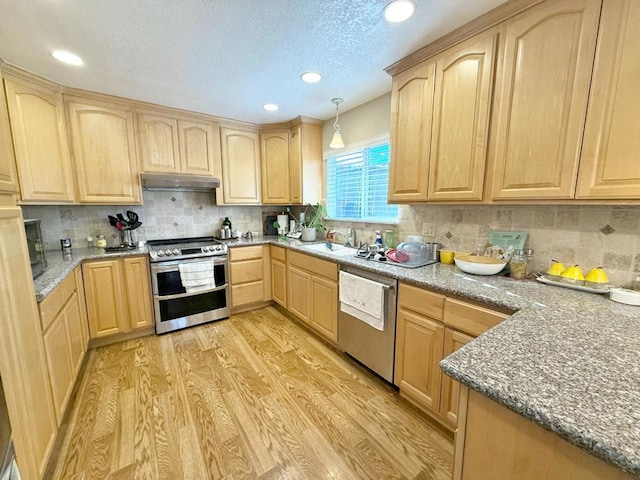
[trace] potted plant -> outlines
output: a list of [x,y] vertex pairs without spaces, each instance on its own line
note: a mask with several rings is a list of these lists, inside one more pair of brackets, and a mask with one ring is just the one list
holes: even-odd
[[305,216],[305,220],[301,223],[302,233],[301,241],[316,241],[317,230],[326,231],[325,220],[327,215],[327,211],[325,207],[318,202],[315,206],[309,205],[306,207],[304,212]]

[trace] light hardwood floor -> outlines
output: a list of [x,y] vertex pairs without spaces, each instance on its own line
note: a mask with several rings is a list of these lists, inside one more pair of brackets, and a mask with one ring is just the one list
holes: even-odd
[[230,319],[159,336],[151,336],[92,350],[66,422],[66,430],[58,452],[48,468],[54,479],[208,479],[398,479],[451,479],[453,442],[381,380],[329,346],[272,307],[262,309],[235,315]]

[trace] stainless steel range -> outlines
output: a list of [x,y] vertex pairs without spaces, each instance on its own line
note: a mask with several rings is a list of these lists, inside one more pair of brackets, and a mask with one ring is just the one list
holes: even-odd
[[164,333],[225,318],[230,314],[227,249],[226,245],[216,243],[213,237],[199,237],[164,240],[154,240],[146,242],[150,257],[156,333]]

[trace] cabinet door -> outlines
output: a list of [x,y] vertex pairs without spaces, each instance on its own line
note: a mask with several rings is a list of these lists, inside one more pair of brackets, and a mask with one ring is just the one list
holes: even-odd
[[435,65],[431,62],[419,65],[399,74],[393,78],[391,101],[391,160],[389,170],[389,186],[388,197],[390,202],[411,202],[427,200],[428,175],[432,124]]
[[293,313],[308,324],[310,322],[311,310],[311,277],[308,273],[290,265],[288,266],[287,285],[288,290],[287,301],[289,311]]
[[396,351],[395,384],[401,389],[423,405],[438,412],[440,397],[440,383],[441,377],[438,363],[442,359],[444,328],[441,324],[409,312],[403,309],[398,309]]
[[80,265],[74,269],[75,288],[78,300],[77,301],[79,306],[80,320],[83,338],[83,351],[87,352],[89,338],[88,323],[86,305],[86,299],[84,291],[84,285],[82,275],[82,266]]
[[136,150],[134,139],[133,117],[130,109],[126,107],[99,103],[90,103],[84,99],[67,100],[67,107],[69,116],[78,187],[78,198],[81,203],[140,204],[141,192]]
[[65,408],[72,389],[74,377],[69,348],[66,316],[64,309],[54,320],[43,337],[49,368],[49,375],[58,425],[61,423]]
[[90,338],[98,338],[128,331],[127,310],[127,298],[123,290],[121,264],[120,260],[106,260],[86,263],[82,266],[89,324]]
[[128,311],[128,322],[127,327],[132,330],[147,327],[153,326],[154,322],[152,307],[152,300],[150,280],[149,262],[147,257],[138,257],[126,258],[122,259],[125,289],[123,293],[123,301],[126,296]]
[[272,296],[272,300],[287,309],[286,294],[286,267],[283,262],[272,260],[271,263],[271,274]]
[[289,168],[289,135],[288,131],[274,131],[260,134],[262,161],[262,204],[276,204],[281,205],[289,203],[290,199]]
[[18,187],[15,169],[15,165],[14,148],[12,140],[4,88],[2,86],[2,78],[0,73],[0,193],[6,193],[11,194],[18,193]]
[[5,84],[12,132],[21,190],[22,201],[33,203],[47,202],[66,203],[74,202],[75,200],[69,145],[67,135],[62,94],[37,85],[17,80],[5,78]]
[[[459,399],[460,385],[459,383],[443,373],[441,374],[442,380],[441,388],[440,413],[443,420],[454,430],[457,426],[457,420]],[[445,327],[444,334],[444,341],[443,358],[449,355],[473,340],[473,337]]]
[[640,109],[638,105],[640,74],[638,63],[640,56],[640,38],[635,29],[640,23],[640,2],[630,0],[614,2],[604,2],[600,26],[600,33],[591,88],[590,100],[585,129],[576,198],[622,199],[640,199]]
[[221,128],[222,175],[223,185],[223,198],[225,204],[260,204],[261,193],[260,188],[261,179],[260,174],[260,160],[257,133],[226,128]]
[[303,201],[303,183],[302,160],[302,125],[298,125],[291,130],[289,142],[289,195],[291,204],[301,204]]
[[216,154],[213,146],[217,146],[219,152],[219,142],[214,140],[214,132],[211,123],[194,121],[178,120],[178,127],[180,142],[180,161],[182,173],[199,175],[204,176],[214,176],[214,165]]
[[176,173],[180,171],[179,156],[178,123],[176,119],[171,118],[150,113],[141,113],[137,115],[138,123],[139,143],[142,172],[172,173]]
[[493,31],[467,41],[439,56],[436,62],[436,70],[434,112],[429,169],[429,179],[428,200],[482,200],[485,166],[487,157],[489,117],[493,77],[496,35]]
[[312,327],[329,340],[337,344],[337,328],[338,306],[338,283],[311,276],[311,301],[312,305],[311,318],[311,323]]
[[588,90],[593,64],[600,7],[600,2],[587,0],[560,0],[551,2],[545,2],[506,22],[504,30],[502,60],[497,82],[493,144],[492,199],[535,199],[544,198],[565,199],[574,197],[580,149],[586,111]]
[[55,439],[57,428],[44,344],[34,290],[21,209],[15,208],[0,208],[0,323],[2,327],[0,338],[0,369],[15,449],[23,479],[42,478]]
[[64,310],[67,326],[69,353],[72,371],[73,383],[82,364],[86,347],[84,340],[81,311],[84,306],[79,304],[79,297],[75,292],[68,302]]

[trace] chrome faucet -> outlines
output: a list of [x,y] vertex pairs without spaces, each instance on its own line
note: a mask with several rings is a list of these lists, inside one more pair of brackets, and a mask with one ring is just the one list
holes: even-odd
[[334,235],[339,234],[343,236],[345,240],[345,241],[344,245],[348,247],[355,247],[355,231],[353,228],[349,227],[346,234],[343,232],[339,230],[333,229],[328,232],[329,233]]

